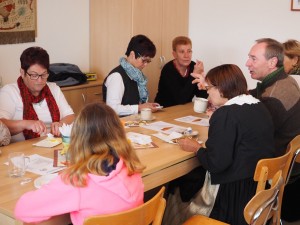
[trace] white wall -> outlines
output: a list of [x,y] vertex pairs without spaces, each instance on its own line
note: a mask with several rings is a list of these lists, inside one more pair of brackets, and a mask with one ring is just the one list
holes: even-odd
[[23,50],[32,46],[40,46],[47,50],[50,56],[50,63],[63,62],[72,63],[78,65],[82,71],[88,71],[89,67],[89,1],[85,0],[37,0],[37,35],[36,42],[19,44],[4,45],[0,45],[0,75],[2,78],[4,84],[8,83],[15,82],[18,76],[19,76],[20,64],[19,58]]
[[256,81],[252,80],[245,65],[248,55],[249,50],[254,43],[256,39],[267,37],[273,38],[281,42],[291,38],[300,40],[300,31],[299,27],[300,17],[300,11],[290,11],[290,0],[253,0],[249,1],[235,0],[215,0],[211,1],[205,0],[190,0],[190,22],[189,33],[193,43],[194,58],[198,58],[204,61],[206,71],[218,65],[226,63],[233,63],[238,65],[243,71],[248,81],[249,88],[256,86]]
[[[225,63],[233,63],[238,65],[244,72],[250,87],[254,87],[256,81],[252,81],[245,65],[248,52],[256,39],[264,37],[272,37],[282,42],[292,38],[300,40],[300,31],[299,27],[300,15],[299,11],[290,11],[290,0],[254,0],[250,1],[234,0],[216,0],[212,1],[204,0],[190,0],[190,22],[189,33],[193,43],[194,59],[198,58],[204,61],[206,71],[215,66]],[[35,43],[18,44],[10,45],[0,45],[0,74],[3,78],[3,83],[8,83],[15,82],[19,74],[20,63],[19,62],[19,57],[22,51],[27,47],[37,45],[46,49],[50,55],[51,63],[60,62],[67,62],[76,64],[80,67],[82,71],[88,71],[89,67],[89,0],[38,0],[38,36]]]

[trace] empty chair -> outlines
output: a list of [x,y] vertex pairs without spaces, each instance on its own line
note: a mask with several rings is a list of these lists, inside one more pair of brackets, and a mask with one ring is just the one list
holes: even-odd
[[141,225],[148,225],[152,222],[152,225],[160,225],[163,217],[164,212],[166,205],[166,201],[163,197],[165,189],[163,186],[160,191],[151,199],[145,203],[133,209],[113,214],[105,215],[93,216],[86,218],[83,225]]

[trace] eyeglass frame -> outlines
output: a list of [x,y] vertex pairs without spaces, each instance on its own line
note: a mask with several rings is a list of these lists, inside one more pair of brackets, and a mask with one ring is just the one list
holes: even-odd
[[141,58],[143,64],[147,64],[146,63],[148,64],[152,62],[152,60],[150,59],[146,59],[138,52],[137,51],[138,57],[139,58]]
[[208,91],[210,89],[217,86],[213,85],[206,85],[204,88]]
[[26,74],[29,75],[30,79],[33,80],[38,80],[39,78],[40,76],[41,78],[42,79],[47,79],[49,77],[49,73],[48,72],[41,74],[31,74],[26,71]]

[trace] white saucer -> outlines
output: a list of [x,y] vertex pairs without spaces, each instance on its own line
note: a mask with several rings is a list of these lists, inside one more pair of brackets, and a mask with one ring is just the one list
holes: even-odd
[[141,119],[141,116],[139,114],[139,120],[142,121],[152,121],[156,119],[155,115],[154,117],[153,115],[150,119],[144,120],[146,119]]
[[34,180],[34,186],[38,189],[42,187],[40,186],[42,186],[49,183],[51,180],[58,176],[58,174],[56,173],[52,174],[50,174],[44,175],[39,177]]

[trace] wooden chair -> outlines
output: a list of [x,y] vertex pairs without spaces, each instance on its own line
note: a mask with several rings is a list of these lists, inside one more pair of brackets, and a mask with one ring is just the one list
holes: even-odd
[[85,219],[83,225],[108,225],[106,224],[113,225],[148,225],[152,222],[152,225],[160,225],[162,221],[163,216],[166,205],[166,201],[163,197],[165,189],[163,186],[160,191],[151,199],[145,203],[138,207],[125,211],[113,214],[106,215],[92,216]]
[[[284,182],[282,176],[282,172],[280,169],[275,175],[272,180],[272,184],[270,189],[259,191],[248,203],[244,209],[244,217],[246,221],[249,225],[262,225],[267,223],[271,216],[269,215],[277,215],[275,212],[279,210],[278,206],[279,200],[278,198],[280,193],[282,190],[282,186],[284,186]],[[200,215],[195,215],[187,220],[183,225],[228,225],[226,223]],[[273,219],[278,220],[278,217]]]
[[280,169],[275,175],[272,179],[272,184],[270,189],[263,190],[257,193],[247,204],[244,209],[244,217],[247,223],[251,225],[262,225],[267,224],[268,220],[272,217],[272,223],[274,224],[280,221],[280,217],[275,217],[279,215],[276,212],[280,210],[279,207],[279,196],[282,191],[282,187],[284,187],[284,183],[282,175],[282,171]]
[[188,220],[183,223],[183,225],[230,225],[228,224],[214,219],[201,215],[195,215],[191,217]]
[[[279,170],[283,171],[282,172],[282,176],[284,184],[285,184],[289,167],[290,163],[289,161],[290,159],[291,152],[289,148],[288,147],[287,153],[282,156],[274,158],[261,159],[257,164],[255,172],[254,177],[253,179],[258,182],[256,192],[256,194],[266,189],[266,185],[267,181],[272,179]],[[281,220],[280,220],[282,200],[285,185],[282,185],[278,197],[278,210],[274,211],[274,215],[271,215],[270,218],[273,217],[273,223],[271,224],[275,224],[277,225],[281,224]],[[277,218],[278,220],[274,219]]]
[[294,164],[296,163],[294,162],[300,163],[300,155],[299,157],[300,151],[300,135],[298,135],[291,141],[288,147],[288,150],[286,150],[291,152],[289,159],[289,161],[290,167],[289,165],[288,171],[284,171],[287,172],[287,175],[285,184],[287,184],[290,178]]

